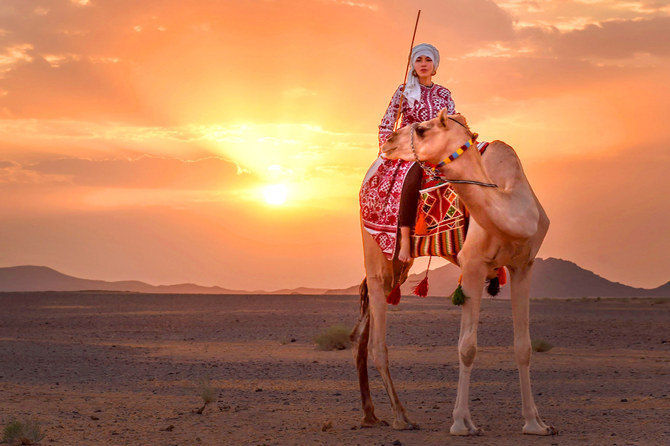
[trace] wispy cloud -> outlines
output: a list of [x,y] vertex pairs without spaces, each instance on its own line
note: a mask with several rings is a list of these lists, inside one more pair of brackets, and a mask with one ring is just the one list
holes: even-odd
[[14,67],[18,62],[31,62],[35,58],[30,53],[33,48],[32,44],[26,43],[6,47],[0,54],[0,73],[8,71]]
[[318,94],[316,91],[307,89],[303,87],[295,87],[285,90],[283,94],[286,98],[293,99],[297,99],[301,98],[317,96]]
[[34,164],[21,165],[21,171],[32,172],[51,177],[68,178],[72,185],[98,187],[135,188],[198,189],[220,189],[226,187],[243,187],[253,180],[253,176],[247,173],[240,173],[235,163],[219,158],[209,158],[191,161],[186,161],[173,158],[150,156],[143,156],[136,159],[110,159],[96,160],[76,158],[64,158],[39,162]]
[[625,20],[617,19],[589,25],[582,29],[563,34],[557,40],[555,49],[560,56],[589,57],[593,56],[617,58],[630,57],[639,53],[645,53],[662,56],[670,56],[670,17],[655,17],[657,18]]
[[374,11],[378,11],[379,7],[377,3],[371,2],[360,1],[348,0],[327,0],[329,2],[352,7],[368,9]]

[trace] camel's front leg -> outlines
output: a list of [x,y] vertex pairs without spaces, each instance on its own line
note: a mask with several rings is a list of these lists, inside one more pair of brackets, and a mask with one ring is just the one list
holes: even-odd
[[469,398],[470,377],[477,350],[477,332],[482,294],[487,271],[486,265],[479,262],[471,262],[463,261],[462,287],[467,298],[462,306],[461,323],[458,348],[459,356],[459,377],[456,402],[453,412],[454,422],[450,429],[451,435],[480,435],[483,431],[476,427],[471,418],[468,404]]
[[514,350],[519,373],[522,404],[522,413],[525,423],[523,429],[523,434],[542,435],[553,435],[558,433],[554,427],[546,425],[540,418],[531,390],[530,373],[530,361],[532,349],[529,331],[529,298],[531,271],[531,265],[525,265],[518,268],[510,268],[511,280],[511,297],[514,325]]
[[[415,429],[419,427],[409,419],[403,406],[398,397],[391,378],[389,370],[388,352],[386,344],[386,312],[387,308],[386,295],[390,292],[392,276],[388,277],[378,276],[368,276],[368,285],[370,300],[370,314],[371,318],[370,333],[370,350],[373,361],[381,376],[385,388],[390,400],[394,414],[394,420],[392,425],[394,429]],[[384,286],[385,278],[388,283]]]

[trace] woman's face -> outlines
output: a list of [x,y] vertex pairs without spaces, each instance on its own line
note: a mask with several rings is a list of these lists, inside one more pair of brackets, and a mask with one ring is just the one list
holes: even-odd
[[429,56],[419,56],[414,63],[414,68],[419,78],[423,78],[431,76],[434,70],[434,66],[433,61]]

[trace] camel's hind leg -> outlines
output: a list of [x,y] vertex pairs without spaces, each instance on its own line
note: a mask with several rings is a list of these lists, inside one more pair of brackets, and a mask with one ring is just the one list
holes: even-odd
[[531,271],[532,263],[514,268],[510,267],[511,281],[511,297],[514,325],[514,350],[519,373],[522,404],[522,413],[525,423],[523,429],[523,434],[544,435],[553,435],[558,433],[554,427],[545,424],[540,417],[532,395],[530,377],[531,340],[529,332],[529,298]]
[[[389,372],[388,353],[386,343],[386,314],[387,306],[386,297],[391,291],[393,286],[405,280],[411,264],[387,260],[376,242],[366,230],[362,227],[362,234],[364,251],[367,287],[369,299],[369,349],[374,363],[382,378],[384,386],[390,400],[394,414],[393,428],[398,429],[413,429],[419,427],[409,420],[405,410],[398,397]],[[369,389],[366,378],[361,390],[365,405],[365,393],[369,394]],[[356,356],[362,358],[361,352],[362,345],[358,345]],[[367,370],[363,376],[359,370],[359,378],[367,376]]]
[[451,435],[480,435],[482,430],[476,427],[472,420],[469,408],[469,397],[470,377],[477,350],[477,334],[480,312],[481,301],[484,283],[488,269],[486,264],[477,260],[473,261],[462,260],[463,275],[462,284],[463,290],[467,297],[462,307],[460,332],[458,345],[459,359],[459,377],[456,402],[453,412],[454,422],[450,429]]
[[382,275],[368,276],[367,280],[370,297],[371,324],[370,329],[370,351],[373,361],[381,376],[386,391],[390,400],[394,414],[393,428],[398,430],[419,428],[416,424],[411,421],[397,395],[389,370],[388,351],[386,343],[386,315],[387,307],[386,296],[391,292],[393,281],[393,273],[389,275]]
[[368,289],[366,279],[364,279],[360,286],[360,317],[350,336],[353,346],[354,361],[357,369],[363,411],[364,415],[361,422],[361,427],[371,427],[381,425],[389,425],[385,421],[378,419],[375,414],[370,392],[367,365],[368,349],[368,345],[370,330],[370,315]]

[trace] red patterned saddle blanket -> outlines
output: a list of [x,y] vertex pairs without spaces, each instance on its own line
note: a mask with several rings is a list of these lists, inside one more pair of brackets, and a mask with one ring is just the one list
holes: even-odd
[[457,265],[456,257],[463,245],[467,229],[468,217],[466,209],[460,202],[459,198],[450,185],[445,183],[429,187],[421,190],[415,227],[411,242],[411,257],[430,256],[440,256]]
[[[411,253],[413,257],[428,256],[433,255],[442,257],[456,264],[456,256],[464,244],[469,214],[449,184],[434,185],[424,174],[424,189],[421,190],[415,229],[411,241]],[[373,237],[389,260],[395,256],[398,234],[398,218],[400,206],[400,197],[405,178],[414,162],[399,160],[380,159],[375,161],[367,173],[359,194],[361,217],[364,229]],[[477,146],[482,154],[486,148],[487,143],[481,143]]]

